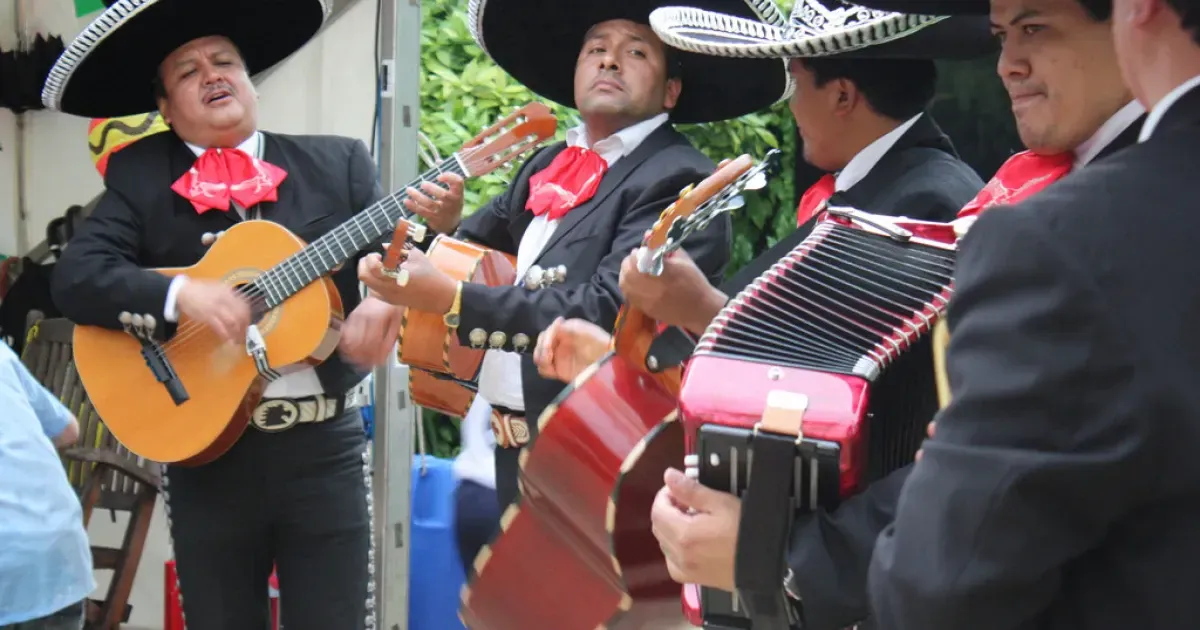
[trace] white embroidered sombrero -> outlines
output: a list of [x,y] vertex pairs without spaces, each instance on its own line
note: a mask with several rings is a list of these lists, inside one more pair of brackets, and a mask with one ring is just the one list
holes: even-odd
[[[470,0],[467,19],[474,39],[493,61],[530,90],[549,100],[574,108],[574,76],[576,62],[587,31],[596,24],[613,19],[625,19],[645,24],[653,10],[666,4],[668,0]],[[731,119],[763,109],[790,96],[793,85],[785,64],[777,60],[719,58],[677,50],[682,85],[680,97],[670,116],[674,123],[697,123]],[[786,23],[785,15],[769,0],[693,0],[702,8],[727,12],[744,18]]]
[[197,38],[219,35],[229,38],[240,50],[250,72],[261,73],[290,56],[313,38],[323,25],[329,13],[324,0],[117,0],[98,16],[67,47],[48,74],[42,93],[43,104],[50,109],[84,117],[103,118],[126,116],[157,109],[154,84],[161,62],[178,47]]
[[650,16],[651,26],[664,42],[682,50],[714,56],[742,58],[806,58],[838,55],[845,57],[939,59],[972,58],[996,51],[997,45],[986,18],[981,16],[959,17],[901,13],[871,9],[835,0],[796,0],[789,22],[783,25],[766,23],[696,7],[673,6],[656,9]]

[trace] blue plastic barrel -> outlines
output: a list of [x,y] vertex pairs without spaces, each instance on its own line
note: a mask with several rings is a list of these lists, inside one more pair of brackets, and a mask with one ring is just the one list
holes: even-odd
[[458,617],[461,589],[466,579],[458,555],[455,531],[455,503],[454,494],[456,483],[451,460],[425,456],[425,468],[422,473],[422,458],[418,455],[413,459],[412,476],[410,570],[409,630],[465,630]]

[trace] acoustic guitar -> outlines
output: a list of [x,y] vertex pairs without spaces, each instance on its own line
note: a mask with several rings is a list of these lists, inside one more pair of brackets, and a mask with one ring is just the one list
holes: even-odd
[[[464,588],[460,616],[471,630],[669,628],[683,621],[679,599],[680,585],[671,579],[661,551],[650,529],[650,509],[667,467],[684,461],[684,433],[675,418],[676,394],[643,367],[645,344],[614,339],[614,350],[579,375],[540,416],[538,442],[520,455],[522,498],[502,515],[500,535],[475,558],[469,587]],[[653,274],[667,254],[722,212],[740,206],[740,191],[764,186],[766,169],[778,152],[757,166],[745,155],[724,165],[698,185],[684,189],[677,201],[666,209],[645,240],[647,252],[639,266]],[[624,305],[614,336],[656,334],[657,323]],[[637,350],[630,359],[622,349]]]
[[[253,323],[247,332],[245,349],[230,346],[201,324],[182,315],[174,335],[163,343],[156,339],[154,317],[122,314],[123,331],[91,326],[76,326],[74,334],[74,354],[77,370],[93,405],[115,437],[133,453],[153,461],[193,466],[219,458],[240,437],[267,384],[278,376],[320,363],[335,351],[344,314],[339,293],[328,275],[389,232],[406,216],[403,203],[407,196],[404,187],[308,245],[277,223],[258,220],[238,222],[214,243],[198,263],[187,268],[155,269],[159,274],[217,280],[235,287],[251,303]],[[501,120],[409,185],[414,188],[449,171],[467,178],[486,174],[527,152],[555,133],[557,123],[549,108],[533,102]],[[411,230],[419,236],[424,226],[411,224]]]
[[[472,347],[462,346],[455,330],[450,328],[439,314],[404,308],[399,336],[398,360],[409,367],[409,392],[414,403],[449,415],[463,417],[472,403],[477,390],[476,382],[485,351],[482,347],[487,339],[475,339]],[[509,254],[439,234],[427,248],[426,254],[432,265],[455,280],[492,286],[512,286],[516,275],[516,258]],[[383,273],[392,277],[401,285],[407,284],[407,273],[401,265],[414,245],[411,231],[404,222],[399,222],[383,261]],[[547,270],[533,264],[523,279],[523,287],[531,292],[565,280],[567,268],[563,265]]]

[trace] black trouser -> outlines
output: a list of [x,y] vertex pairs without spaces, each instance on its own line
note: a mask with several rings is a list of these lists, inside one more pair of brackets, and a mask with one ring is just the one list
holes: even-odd
[[496,491],[500,513],[495,521],[499,524],[499,518],[509,505],[515,503],[520,496],[518,480],[520,467],[519,459],[521,448],[514,447],[506,448],[497,446],[494,451]]
[[456,488],[455,495],[455,527],[458,550],[465,572],[469,577],[475,559],[482,547],[488,544],[498,529],[498,524],[501,513],[497,499],[497,493],[494,489],[469,480],[461,480]]
[[350,630],[374,627],[373,608],[367,609],[371,529],[366,480],[365,437],[359,411],[353,410],[325,423],[299,425],[277,433],[264,433],[251,426],[229,452],[210,464],[193,468],[168,467],[164,486],[184,613],[188,630],[264,630],[268,625],[268,579],[274,563],[280,586],[281,622],[287,630]]

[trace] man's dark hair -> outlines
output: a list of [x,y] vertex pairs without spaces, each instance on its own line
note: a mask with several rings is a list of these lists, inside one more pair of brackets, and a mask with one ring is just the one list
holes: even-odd
[[1106,21],[1110,19],[1112,15],[1112,0],[1078,0],[1085,10],[1097,21]]
[[1200,0],[1165,0],[1180,17],[1183,28],[1191,34],[1193,40],[1200,46]]
[[932,101],[936,91],[937,71],[934,61],[915,59],[856,59],[834,58],[808,58],[800,60],[804,67],[814,74],[815,82],[818,88],[835,79],[845,79],[853,83],[866,99],[870,107],[878,114],[897,121],[905,121],[923,112]]

